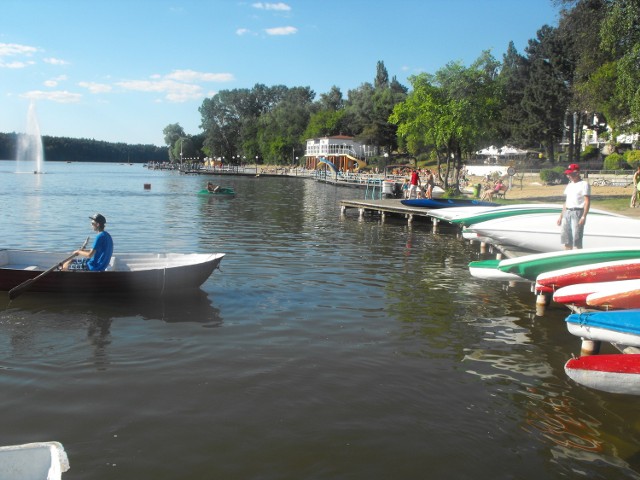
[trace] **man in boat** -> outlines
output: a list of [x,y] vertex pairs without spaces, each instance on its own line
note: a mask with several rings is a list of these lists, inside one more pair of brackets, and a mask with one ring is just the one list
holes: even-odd
[[211,193],[215,193],[216,192],[220,189],[220,185],[215,185],[211,183],[213,182],[208,182],[207,186],[207,190]]
[[583,235],[586,219],[590,206],[590,185],[580,177],[580,168],[578,164],[570,164],[565,173],[569,177],[569,182],[564,192],[565,196],[565,201],[562,212],[556,223],[561,227],[561,242],[564,246],[565,250],[577,249],[581,249],[583,245]]
[[63,265],[63,270],[104,271],[109,264],[113,251],[113,240],[109,233],[105,231],[106,218],[101,213],[97,213],[90,217],[93,230],[98,233],[90,250],[84,250],[82,249],[72,252],[80,258],[75,258],[67,262]]

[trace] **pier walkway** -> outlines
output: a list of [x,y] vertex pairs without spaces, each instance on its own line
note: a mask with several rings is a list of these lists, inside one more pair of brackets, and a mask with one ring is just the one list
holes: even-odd
[[371,215],[379,215],[383,221],[387,215],[402,216],[406,218],[409,223],[413,222],[415,218],[431,221],[435,227],[437,220],[429,215],[430,209],[419,207],[411,207],[403,205],[400,199],[376,199],[372,200],[344,200],[340,201],[341,214],[345,214],[349,209],[357,209],[360,218],[368,214]]

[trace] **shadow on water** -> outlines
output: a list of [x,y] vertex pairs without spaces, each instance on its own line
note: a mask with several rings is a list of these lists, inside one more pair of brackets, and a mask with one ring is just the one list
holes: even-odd
[[1,304],[0,318],[18,312],[26,312],[53,317],[54,321],[57,317],[72,318],[93,319],[97,322],[112,321],[119,318],[138,317],[144,320],[158,320],[169,323],[195,322],[207,327],[217,327],[222,325],[223,321],[220,314],[220,310],[213,305],[207,293],[199,289],[161,297],[144,297],[102,294],[98,296],[76,296],[61,294],[27,292],[20,297],[12,301],[5,298]]

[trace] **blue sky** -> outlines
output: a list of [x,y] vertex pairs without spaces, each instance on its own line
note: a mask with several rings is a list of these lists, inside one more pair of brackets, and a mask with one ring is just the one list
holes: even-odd
[[335,85],[347,96],[347,91],[374,79],[377,61],[383,61],[390,75],[409,87],[408,76],[423,72],[434,73],[452,60],[470,64],[486,49],[500,61],[511,39],[521,53],[543,24],[557,26],[558,10],[550,0],[294,0],[283,2],[263,2],[218,0],[2,0],[0,36],[0,132],[25,132],[30,101],[34,101],[42,134],[118,142],[163,145],[163,127],[178,122],[188,134],[201,133],[199,108],[204,98],[222,90],[253,87],[258,82],[266,85],[309,86],[316,92],[316,99]]

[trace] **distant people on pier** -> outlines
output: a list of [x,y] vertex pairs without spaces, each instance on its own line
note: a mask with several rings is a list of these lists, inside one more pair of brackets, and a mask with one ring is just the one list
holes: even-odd
[[410,187],[408,178],[405,178],[402,187],[402,194],[403,198],[408,199],[409,197],[409,187]]
[[433,189],[435,185],[435,177],[432,171],[430,170],[426,170],[426,180],[425,197],[428,199],[432,199],[433,191]]
[[419,185],[420,185],[420,178],[417,169],[412,169],[410,177],[410,184],[408,198],[412,198],[413,194],[417,199],[421,192]]

